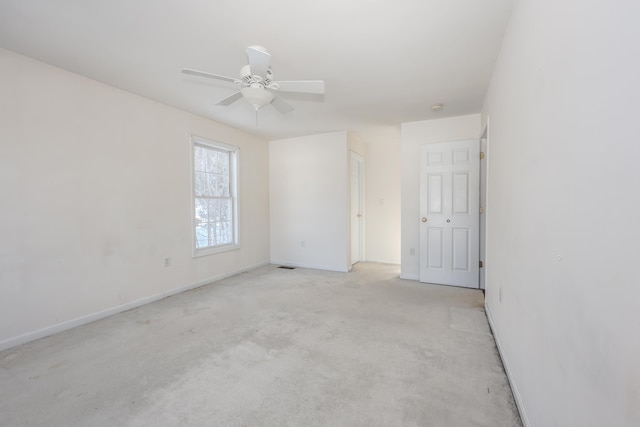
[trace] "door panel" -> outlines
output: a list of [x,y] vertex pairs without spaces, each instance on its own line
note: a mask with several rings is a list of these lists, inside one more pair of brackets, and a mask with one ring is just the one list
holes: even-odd
[[468,172],[458,172],[453,174],[453,213],[465,214],[469,214],[469,176]]
[[442,213],[443,198],[442,187],[443,178],[441,174],[429,174],[428,177],[428,206],[427,210],[431,213]]
[[435,144],[426,144],[421,147],[421,174],[420,197],[421,223],[420,252],[420,281],[433,283],[478,288],[479,262],[479,141],[474,140]]
[[435,152],[429,152],[427,155],[427,162],[429,166],[433,166],[442,165],[443,159],[443,153],[438,151],[433,151]]
[[470,241],[469,243],[470,235],[469,230],[465,228],[452,228],[453,260],[452,269],[458,271],[469,271],[469,263]]
[[444,251],[443,244],[443,230],[440,228],[436,228],[435,227],[427,229],[427,264],[430,269],[441,269],[444,267],[443,262],[443,255]]

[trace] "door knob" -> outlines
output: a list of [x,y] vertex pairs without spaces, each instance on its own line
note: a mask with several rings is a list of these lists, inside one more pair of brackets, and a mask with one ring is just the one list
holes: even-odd
[[427,222],[427,218],[426,217],[422,217],[421,220],[423,223],[426,222]]

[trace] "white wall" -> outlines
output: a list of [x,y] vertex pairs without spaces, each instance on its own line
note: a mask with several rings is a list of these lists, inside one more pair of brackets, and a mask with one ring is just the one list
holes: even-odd
[[[480,138],[480,114],[406,123],[401,124],[401,160],[402,164],[401,191],[401,222],[402,226],[401,237],[401,277],[410,279],[419,280],[419,227],[420,215],[419,208],[420,172],[420,145],[428,143],[435,143],[476,138]],[[410,255],[413,248],[415,255]]]
[[400,141],[399,135],[398,138],[379,141],[366,141],[365,178],[365,216],[366,224],[365,253],[367,261],[400,264],[401,228],[400,182],[401,178]]
[[270,141],[269,150],[271,231],[270,236],[271,263],[348,272],[348,149],[346,132],[335,132],[296,138]]
[[[48,334],[153,298],[268,262],[268,146],[267,142],[213,122],[5,51],[0,49],[0,267],[0,349]],[[191,205],[190,138],[191,133],[240,146],[240,207],[241,249],[225,253],[193,259],[191,255]],[[170,257],[171,267],[164,267],[164,257]]]
[[490,116],[488,187],[487,309],[527,425],[536,426],[636,426],[640,424],[640,276],[638,269],[640,233],[640,181],[638,123],[640,112],[640,25],[640,3],[629,1],[575,1],[523,0],[516,2],[483,111]]
[[[352,151],[360,156],[364,158],[366,157],[366,142],[359,136],[352,132],[347,132],[347,143],[348,149]],[[350,167],[350,159],[349,161],[349,169]]]

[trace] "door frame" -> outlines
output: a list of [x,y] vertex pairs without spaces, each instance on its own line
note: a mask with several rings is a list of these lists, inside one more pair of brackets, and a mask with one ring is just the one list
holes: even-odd
[[488,184],[489,140],[489,116],[487,119],[480,137],[480,152],[484,154],[480,162],[480,206],[481,208],[479,224],[479,230],[480,234],[479,239],[479,252],[480,260],[483,264],[479,271],[479,279],[480,289],[485,289],[486,285],[486,274],[487,262],[486,258],[487,238],[487,218],[488,212],[487,208]]
[[[364,233],[365,229],[365,219],[364,190],[364,170],[365,166],[364,162],[364,158],[355,152],[350,150],[349,167],[349,218],[349,266],[351,267],[356,263],[365,260]],[[358,210],[361,216],[359,222],[359,235],[358,242],[354,242],[357,245],[360,259],[354,262],[351,258],[352,252],[352,246],[354,243],[352,240],[353,234],[351,228],[351,218],[352,208],[351,204],[352,200],[351,193],[351,166],[352,160],[356,160],[358,163]]]

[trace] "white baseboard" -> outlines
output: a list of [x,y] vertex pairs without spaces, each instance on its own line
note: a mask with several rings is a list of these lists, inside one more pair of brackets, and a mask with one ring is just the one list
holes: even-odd
[[133,301],[74,319],[66,321],[24,334],[4,340],[0,342],[0,351],[4,350],[58,333],[86,324],[132,309],[187,291],[248,271],[262,266],[269,265],[268,261],[264,262],[242,268],[228,273],[218,275],[178,288],[169,291],[138,299]]
[[419,276],[417,275],[404,274],[400,274],[399,278],[409,280],[419,281]]
[[493,318],[489,306],[487,302],[485,302],[485,309],[490,327],[494,337],[499,354],[502,360],[509,383],[524,427],[530,427],[531,425],[527,415],[522,397],[514,378],[511,373],[512,372],[510,363],[503,351],[503,348],[498,334],[494,326]]
[[364,261],[366,262],[381,263],[386,264],[399,265],[401,264],[399,260],[381,259],[370,259],[368,258]]

